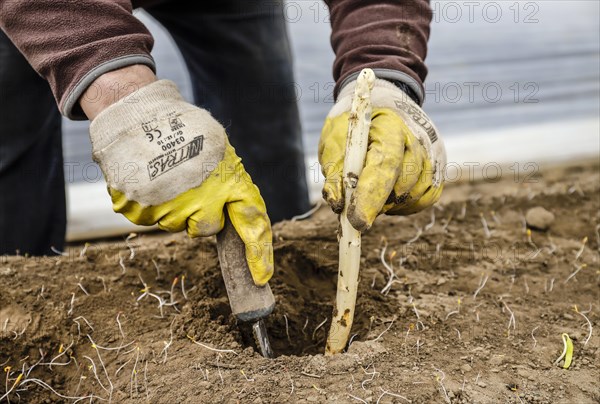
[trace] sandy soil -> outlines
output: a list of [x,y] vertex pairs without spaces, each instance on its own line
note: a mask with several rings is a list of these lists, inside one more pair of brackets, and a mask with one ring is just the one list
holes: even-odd
[[[599,403],[599,265],[600,177],[598,163],[574,163],[568,166],[547,168],[534,177],[452,184],[438,207],[411,217],[382,217],[364,237],[363,260],[353,340],[348,352],[334,357],[322,356],[331,317],[337,272],[336,217],[323,208],[308,220],[275,225],[276,273],[271,284],[277,299],[277,307],[267,322],[277,358],[269,361],[256,353],[248,327],[236,323],[229,310],[213,240],[189,240],[182,235],[142,235],[131,239],[70,247],[66,255],[49,258],[0,257],[0,401],[37,403],[91,401],[172,403],[187,402],[329,402],[576,403]],[[547,231],[533,230],[528,237],[524,220],[528,209],[540,206],[556,215]],[[568,333],[574,342],[573,365],[567,370],[553,364],[563,350],[562,333]],[[386,292],[381,293],[390,279],[381,257],[393,267],[395,278]]]

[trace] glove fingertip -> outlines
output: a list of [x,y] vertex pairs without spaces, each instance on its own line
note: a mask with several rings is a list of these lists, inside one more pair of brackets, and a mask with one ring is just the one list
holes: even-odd
[[258,190],[258,188],[254,187],[253,197],[245,201],[239,201],[227,204],[227,211],[232,224],[239,236],[245,244],[245,254],[248,267],[254,282],[258,286],[264,286],[271,278],[274,271],[272,233],[270,221],[266,212],[266,208]]
[[322,192],[322,196],[325,201],[329,204],[334,213],[339,214],[341,213],[344,207],[344,202],[341,194],[337,192],[330,186],[326,184],[323,188]]
[[258,286],[263,286],[270,280],[274,272],[273,253],[272,241],[263,239],[261,241],[245,243],[245,247],[246,261],[254,282]]
[[258,286],[262,286],[266,285],[273,275],[274,271],[272,260],[272,257],[271,260],[265,260],[268,262],[264,262],[264,261],[257,265],[252,263],[251,263],[249,259],[249,266],[250,270],[254,283]]
[[370,219],[364,212],[356,208],[356,204],[351,202],[348,207],[347,214],[348,220],[353,227],[357,230],[361,232],[367,231],[371,227],[373,223],[374,219]]

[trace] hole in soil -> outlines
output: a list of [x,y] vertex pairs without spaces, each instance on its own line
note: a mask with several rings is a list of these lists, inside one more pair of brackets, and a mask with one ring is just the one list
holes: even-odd
[[[295,241],[294,244],[280,246],[275,252],[275,273],[270,283],[276,302],[274,311],[265,321],[271,344],[275,355],[302,356],[324,353],[327,335],[330,326],[337,285],[338,257],[337,243],[332,242],[330,249],[323,250],[323,241],[301,242]],[[208,320],[214,322],[215,327],[220,328],[217,334],[204,334],[205,341],[221,332],[227,332],[229,337],[236,339],[245,347],[253,347],[258,352],[250,324],[237,323],[232,317],[220,271],[215,272],[202,278],[199,285],[201,290],[206,293],[207,297],[194,313],[198,329],[192,333],[200,335],[207,330],[207,325],[201,323]],[[357,311],[352,328],[353,332],[358,334],[357,341],[365,337],[369,329],[371,316],[383,316],[381,295],[363,284],[358,286]],[[201,322],[202,313],[207,313]]]
[[[337,249],[331,252],[335,255],[329,260],[322,256],[317,260],[310,255],[306,254],[307,248],[300,250],[291,245],[280,247],[275,253],[276,265],[276,272],[270,283],[272,290],[276,297],[276,304],[274,312],[267,318],[266,324],[273,350],[276,356],[285,355],[303,356],[316,354],[324,352],[327,335],[330,327],[337,282]],[[354,321],[353,331],[362,329],[364,325],[368,326],[368,316],[358,314]],[[251,330],[248,326],[248,331],[242,331],[244,343],[255,346]]]

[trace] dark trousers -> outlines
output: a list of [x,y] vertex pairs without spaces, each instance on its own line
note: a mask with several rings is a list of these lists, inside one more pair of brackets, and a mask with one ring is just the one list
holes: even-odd
[[[172,2],[146,10],[170,32],[179,47],[191,76],[195,103],[211,112],[214,117],[224,125],[232,143],[265,200],[271,221],[276,222],[308,210],[309,206],[300,124],[294,88],[291,53],[281,3],[272,1],[220,0],[200,7],[194,2]],[[0,112],[8,119],[0,119],[0,254],[12,254],[17,250],[34,255],[49,254],[51,245],[60,250],[63,246],[66,219],[60,125],[60,118],[47,84],[41,80],[2,33],[0,39]]]
[[47,255],[52,254],[51,247],[63,249],[66,222],[66,211],[61,132],[61,117],[47,83],[35,72],[1,30],[0,33],[0,254],[16,254]]

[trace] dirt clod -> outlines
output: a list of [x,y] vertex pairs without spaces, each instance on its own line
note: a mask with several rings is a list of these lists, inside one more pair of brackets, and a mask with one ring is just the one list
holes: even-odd
[[526,214],[526,221],[528,226],[534,229],[544,231],[548,230],[554,221],[555,217],[553,213],[540,206],[538,206],[528,210]]

